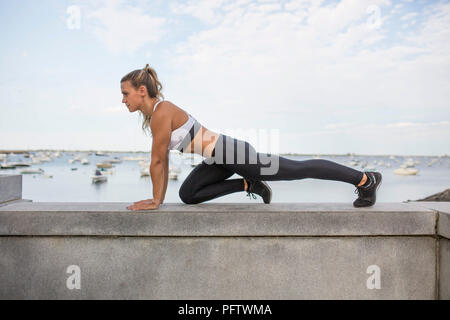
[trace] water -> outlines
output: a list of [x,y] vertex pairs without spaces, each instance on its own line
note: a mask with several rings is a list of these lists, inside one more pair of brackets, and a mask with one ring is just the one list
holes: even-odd
[[[152,198],[152,185],[150,176],[141,177],[138,161],[128,161],[124,160],[118,164],[114,164],[107,182],[94,184],[91,180],[96,168],[96,163],[117,157],[143,157],[150,160],[150,153],[110,153],[106,156],[97,156],[93,153],[87,157],[86,153],[64,152],[60,158],[54,158],[52,162],[48,162],[32,165],[32,168],[42,168],[45,175],[35,174],[23,174],[23,198],[39,202],[133,202],[144,199]],[[360,166],[353,166],[348,163],[352,160],[365,160],[368,166],[372,166],[383,174],[383,182],[377,193],[377,202],[400,202],[408,200],[416,200],[450,188],[450,158],[433,156],[396,156],[396,159],[391,159],[387,156],[356,156],[352,159],[348,156],[331,156],[320,156],[320,158],[332,161],[363,171]],[[337,202],[352,203],[357,197],[354,186],[343,182],[315,179],[305,179],[290,181],[268,181],[273,191],[272,202]],[[182,183],[193,168],[191,162],[204,159],[197,155],[188,155],[170,154],[170,167],[180,167],[181,172],[178,176],[178,180],[169,180],[166,194],[165,203],[182,203],[178,195],[178,191]],[[256,200],[248,198],[246,192],[239,192],[208,201],[208,203],[221,202],[262,203],[262,199],[258,196]],[[420,171],[417,175],[409,176],[394,175],[394,171],[408,158],[421,162],[414,167]],[[79,154],[83,154],[90,161],[90,165],[83,165],[78,161],[71,164],[67,161],[73,158]],[[31,161],[20,155],[9,155],[8,162]],[[14,169],[0,170],[0,174],[18,174],[24,167]],[[304,160],[316,158],[311,156],[283,156],[295,160]],[[390,168],[378,165],[379,160],[392,164]],[[431,167],[427,165],[432,159],[439,159]],[[229,179],[239,178],[238,174],[233,176]],[[44,177],[51,174],[52,178]],[[76,172],[70,169],[77,168]]]

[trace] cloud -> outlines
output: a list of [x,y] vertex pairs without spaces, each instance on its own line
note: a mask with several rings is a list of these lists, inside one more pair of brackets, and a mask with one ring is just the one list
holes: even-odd
[[337,123],[327,124],[323,129],[330,129],[335,133],[343,131],[361,132],[366,130],[368,128],[376,129],[382,131],[389,129],[418,129],[426,131],[429,127],[435,127],[439,126],[447,129],[450,134],[450,120],[443,120],[441,121],[419,122],[392,122],[384,124],[361,122],[359,123],[355,122],[341,123]]
[[[113,52],[121,55],[138,51],[144,56],[163,61],[155,67],[163,82],[166,97],[187,110],[210,129],[217,131],[222,128],[280,129],[284,152],[319,151],[366,151],[368,140],[381,152],[388,148],[405,152],[403,140],[415,137],[410,143],[410,150],[431,150],[436,153],[446,147],[449,138],[450,60],[450,2],[420,1],[409,4],[382,0],[344,0],[340,1],[310,0],[276,1],[224,0],[149,2],[141,0],[127,1],[98,1],[72,0],[82,6],[81,36],[87,31]],[[100,119],[107,118],[108,128],[122,127],[122,112],[127,115],[140,134],[140,125],[122,104],[119,88],[99,88],[96,83],[107,83],[100,78],[80,86],[81,81],[72,79],[52,105],[52,110],[69,110],[67,118],[79,116],[83,125],[97,128]],[[37,99],[35,93],[15,85],[6,96],[15,105],[38,110],[36,100],[44,101],[55,94],[55,87],[51,87]],[[9,113],[20,118],[20,108],[7,108]],[[116,58],[100,52],[111,61]],[[31,52],[25,47],[17,52]],[[47,103],[41,103],[39,109],[47,107]],[[91,124],[84,124],[91,118]]]
[[86,17],[86,23],[87,29],[95,35],[100,41],[104,43],[111,52],[116,53],[132,53],[149,43],[156,43],[166,34],[165,30],[166,18],[154,16],[144,11],[144,9],[132,5],[123,0],[110,0],[106,1],[101,1],[99,6],[94,7],[88,4],[84,11],[87,12]]
[[400,19],[406,21],[406,20],[410,20],[418,16],[418,13],[416,12],[412,12],[408,13],[402,16]]
[[446,127],[450,132],[450,121],[446,120],[442,121],[437,121],[433,122],[423,123],[415,122],[417,123],[411,122],[405,122],[389,123],[385,125],[385,128],[418,128],[425,129],[428,127],[441,126]]
[[221,19],[222,14],[219,10],[223,4],[225,4],[226,0],[208,0],[192,1],[192,0],[185,3],[171,3],[170,8],[173,13],[180,14],[190,15],[204,22],[209,24],[213,24],[217,22],[217,20]]
[[[266,122],[265,126],[282,127],[281,121],[291,121],[294,114],[298,126],[308,126],[324,114],[339,116],[340,109],[353,118],[363,110],[379,117],[383,114],[400,116],[404,113],[420,115],[426,107],[443,112],[447,108],[450,95],[448,45],[449,4],[438,4],[423,15],[423,24],[416,30],[410,30],[403,39],[394,40],[393,35],[397,30],[389,13],[390,1],[367,1],[345,0],[325,5],[323,1],[287,2],[282,10],[270,11],[259,10],[268,3],[229,2],[229,11],[219,10],[218,3],[214,6],[215,23],[192,35],[177,47],[170,63],[181,76],[170,79],[174,87],[184,87],[177,94],[204,114],[214,116],[213,110],[228,110],[214,125],[228,121],[231,125],[242,126],[258,116],[254,114],[284,114],[287,120]],[[375,13],[366,10],[373,5],[380,9],[381,28],[368,28],[367,20]],[[232,98],[237,101],[232,104],[225,102]],[[242,114],[238,119],[231,114]]]

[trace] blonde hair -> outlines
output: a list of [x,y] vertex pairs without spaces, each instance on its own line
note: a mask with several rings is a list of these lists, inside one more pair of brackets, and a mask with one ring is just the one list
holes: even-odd
[[[164,95],[161,93],[162,89],[162,84],[158,79],[156,71],[147,64],[144,69],[139,69],[132,71],[127,74],[121,79],[121,83],[126,81],[130,81],[131,85],[137,90],[141,85],[145,86],[150,97],[151,98],[158,98],[164,101]],[[139,114],[144,117],[142,124],[142,128],[145,133],[150,131],[149,127],[151,116],[148,116],[139,111]]]

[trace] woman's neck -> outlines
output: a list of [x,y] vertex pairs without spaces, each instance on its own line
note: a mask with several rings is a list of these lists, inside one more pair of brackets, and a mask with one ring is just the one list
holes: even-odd
[[148,116],[152,116],[154,107],[156,103],[157,103],[159,99],[155,97],[156,98],[152,98],[146,97],[145,99],[144,97],[144,102],[142,107],[141,110],[144,115]]

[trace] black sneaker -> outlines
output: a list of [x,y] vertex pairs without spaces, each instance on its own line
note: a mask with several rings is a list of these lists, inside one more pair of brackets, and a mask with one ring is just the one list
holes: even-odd
[[353,203],[353,207],[366,207],[374,205],[376,201],[376,194],[377,190],[381,184],[382,180],[382,174],[378,172],[364,172],[368,179],[368,184],[365,186],[358,187],[355,189],[355,193],[358,193],[358,197]]
[[248,187],[247,192],[247,196],[252,196],[254,200],[257,197],[252,193],[255,193],[259,195],[263,198],[264,203],[269,204],[271,201],[272,194],[272,190],[271,189],[267,183],[263,181],[253,180],[249,180],[245,179],[247,182]]

